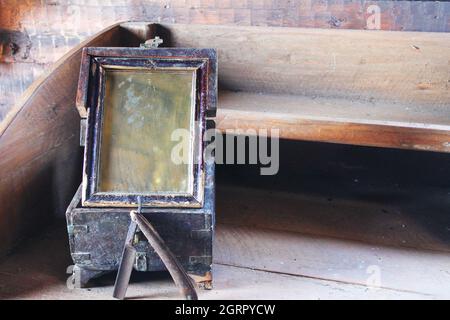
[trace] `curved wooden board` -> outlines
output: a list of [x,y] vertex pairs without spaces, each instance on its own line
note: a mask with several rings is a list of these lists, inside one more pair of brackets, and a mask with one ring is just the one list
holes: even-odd
[[84,46],[114,46],[119,43],[120,25],[116,24],[106,29],[77,46],[63,57],[27,90],[21,100],[0,125],[0,255],[9,251],[20,239],[44,226],[54,214],[62,215],[81,180],[81,149],[79,145],[79,127],[80,119],[75,106],[75,98],[81,58],[81,51]]

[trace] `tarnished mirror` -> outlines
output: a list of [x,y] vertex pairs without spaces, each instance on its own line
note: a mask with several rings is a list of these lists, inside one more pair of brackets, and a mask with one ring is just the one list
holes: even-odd
[[135,206],[139,196],[145,206],[166,207],[201,207],[203,203],[204,180],[203,137],[207,115],[214,113],[216,100],[216,59],[214,49],[122,49],[88,48],[84,51],[81,74],[84,81],[80,81],[77,104],[77,108],[86,108],[87,125],[83,183],[83,205],[96,206]]

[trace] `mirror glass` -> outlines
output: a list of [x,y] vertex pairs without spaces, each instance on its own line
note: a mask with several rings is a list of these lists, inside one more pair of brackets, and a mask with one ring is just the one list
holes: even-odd
[[[101,135],[100,139],[97,192],[114,193],[159,194],[191,194],[193,189],[193,135],[195,116],[195,95],[196,76],[193,70],[137,70],[105,69],[105,80]],[[184,143],[182,150],[187,153],[184,157],[191,160],[181,163],[172,160],[172,153],[179,143]],[[172,134],[176,129],[189,133],[190,139],[172,141]]]

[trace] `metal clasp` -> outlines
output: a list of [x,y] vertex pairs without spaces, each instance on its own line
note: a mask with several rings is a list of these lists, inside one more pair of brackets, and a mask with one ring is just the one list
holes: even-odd
[[140,48],[158,48],[164,41],[159,36],[155,36],[157,37],[148,40],[144,43],[140,44]]

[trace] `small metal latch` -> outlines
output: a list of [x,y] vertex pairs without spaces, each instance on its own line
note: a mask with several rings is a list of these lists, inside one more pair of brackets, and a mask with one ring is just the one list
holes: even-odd
[[146,253],[144,252],[136,252],[135,265],[135,269],[138,271],[147,271],[147,260]]
[[165,41],[158,36],[155,37],[155,38],[147,40],[145,43],[141,44],[140,45],[141,48],[158,48],[160,44],[161,44]]

